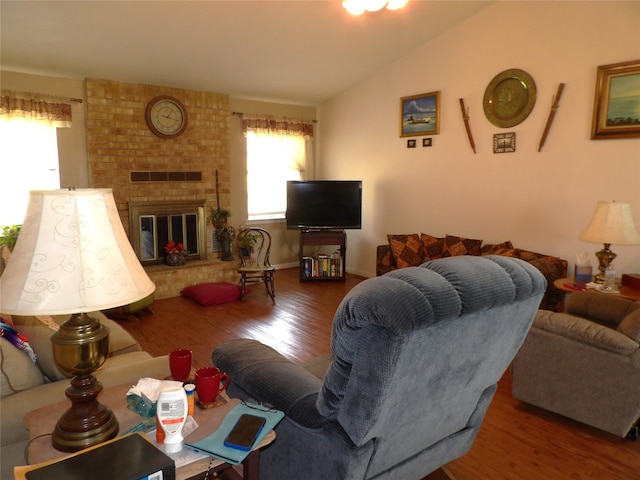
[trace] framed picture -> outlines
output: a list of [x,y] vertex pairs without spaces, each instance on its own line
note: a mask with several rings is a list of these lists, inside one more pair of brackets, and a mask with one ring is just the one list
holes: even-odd
[[493,153],[510,153],[516,151],[516,137],[515,132],[511,132],[505,133],[494,134],[493,141]]
[[411,139],[407,140],[407,148],[416,148],[416,140],[414,139]]
[[440,118],[440,91],[400,98],[400,137],[439,134]]
[[422,141],[422,146],[425,147],[431,147],[432,145],[432,138],[428,137],[429,138],[423,138]]
[[599,66],[597,72],[591,139],[608,139],[640,137],[640,60]]

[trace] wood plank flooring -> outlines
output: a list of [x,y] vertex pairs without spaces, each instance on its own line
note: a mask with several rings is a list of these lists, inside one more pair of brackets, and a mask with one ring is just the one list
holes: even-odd
[[[276,272],[276,305],[272,304],[263,285],[252,285],[252,291],[244,300],[215,306],[203,307],[181,297],[156,301],[152,308],[155,313],[120,322],[140,343],[144,349],[154,356],[163,355],[176,348],[190,348],[194,353],[194,367],[210,365],[212,349],[224,340],[232,338],[253,338],[271,346],[294,361],[305,361],[317,355],[329,353],[331,323],[335,309],[345,294],[363,279],[349,276],[346,282],[299,282],[297,269],[287,269]],[[511,395],[511,380],[508,371],[499,383],[499,388],[472,450],[466,456],[448,464],[447,469],[456,480],[611,480],[640,478],[640,442],[624,440],[513,399]]]

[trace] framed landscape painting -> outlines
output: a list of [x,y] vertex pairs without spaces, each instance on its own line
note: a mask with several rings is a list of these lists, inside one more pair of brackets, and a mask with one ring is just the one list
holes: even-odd
[[401,98],[400,113],[400,137],[427,135],[439,134],[440,118],[440,91]]
[[591,137],[593,139],[607,139],[640,137],[640,60],[600,66],[597,70],[597,74]]

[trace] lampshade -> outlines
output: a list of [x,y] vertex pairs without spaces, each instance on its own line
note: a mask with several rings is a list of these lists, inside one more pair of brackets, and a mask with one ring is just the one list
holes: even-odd
[[155,286],[147,275],[136,256],[121,223],[111,189],[80,189],[70,190],[32,191],[25,219],[18,239],[7,267],[0,279],[2,313],[23,315],[56,314],[69,314],[101,310],[129,304],[146,297],[155,291]]
[[599,201],[595,212],[590,222],[584,231],[579,235],[579,239],[590,242],[609,244],[626,245],[636,245],[640,244],[640,236],[637,231],[633,221],[630,204],[622,202],[613,202]]

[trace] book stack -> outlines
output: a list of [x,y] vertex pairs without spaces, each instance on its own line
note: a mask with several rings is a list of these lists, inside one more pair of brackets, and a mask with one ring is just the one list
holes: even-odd
[[315,257],[306,256],[302,258],[302,270],[304,278],[320,278],[324,277],[329,278],[342,277],[343,267],[342,257],[337,253],[329,255],[323,254],[319,254]]

